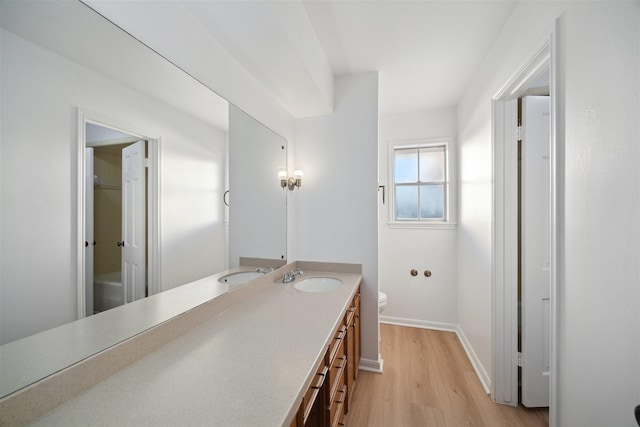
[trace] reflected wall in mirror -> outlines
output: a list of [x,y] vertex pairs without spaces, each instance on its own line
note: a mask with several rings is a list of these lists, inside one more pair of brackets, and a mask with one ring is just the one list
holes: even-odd
[[[79,193],[84,177],[77,166],[84,163],[84,151],[78,141],[79,110],[93,114],[138,134],[157,139],[159,172],[158,211],[155,225],[158,235],[158,291],[165,291],[200,278],[224,271],[229,262],[223,198],[226,188],[228,140],[228,103],[201,84],[78,1],[46,2],[0,1],[1,84],[0,149],[0,344],[15,343],[26,337],[75,321],[78,317],[79,291],[85,236]],[[113,334],[107,330],[85,354],[64,354],[72,363],[140,332],[133,326],[129,332]],[[259,223],[258,228],[282,227],[276,234],[285,236],[284,199],[278,199],[276,208],[284,216],[271,224]],[[51,357],[51,343],[39,351],[45,357]],[[272,253],[285,254],[285,247],[264,254],[267,259]],[[259,222],[271,215],[255,215],[254,220]],[[256,212],[269,208],[262,204],[251,209]],[[67,343],[63,352],[74,348],[74,343]],[[286,159],[285,149],[280,151],[281,158]],[[31,354],[24,357],[36,363]]]
[[264,126],[235,106],[230,105],[229,121],[230,203],[229,211],[230,221],[229,267],[237,267],[241,258],[265,258],[273,260],[284,260],[286,256],[286,192],[280,186],[278,170],[286,170],[286,140]]

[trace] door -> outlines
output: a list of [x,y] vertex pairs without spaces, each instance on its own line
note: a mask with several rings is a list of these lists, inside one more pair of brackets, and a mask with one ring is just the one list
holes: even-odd
[[522,133],[521,229],[521,233],[522,333],[522,380],[521,384],[522,404],[527,407],[549,407],[550,343],[550,221],[550,98],[546,96],[527,96],[522,99]]
[[125,304],[146,297],[146,219],[145,215],[146,191],[145,166],[146,162],[145,153],[146,146],[145,141],[139,141],[126,147],[122,151],[122,242],[122,280]]
[[94,280],[93,276],[94,264],[94,243],[95,239],[94,234],[94,153],[93,148],[85,148],[85,240],[84,244],[85,248],[85,311],[84,316],[90,316],[94,314]]

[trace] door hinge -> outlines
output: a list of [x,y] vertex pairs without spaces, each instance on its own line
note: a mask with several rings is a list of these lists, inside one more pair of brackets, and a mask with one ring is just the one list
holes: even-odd
[[523,356],[521,352],[518,352],[517,355],[517,365],[518,367],[522,367]]
[[523,132],[523,128],[520,124],[518,127],[517,125],[517,137],[518,141],[522,141]]
[[144,161],[144,166],[145,168],[149,168],[150,166],[150,160],[149,158],[145,158]]

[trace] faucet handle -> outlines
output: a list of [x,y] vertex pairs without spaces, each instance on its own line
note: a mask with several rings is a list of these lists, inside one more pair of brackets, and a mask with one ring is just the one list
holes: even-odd
[[302,270],[298,268],[294,269],[290,272],[294,275],[297,274],[302,275],[304,274]]

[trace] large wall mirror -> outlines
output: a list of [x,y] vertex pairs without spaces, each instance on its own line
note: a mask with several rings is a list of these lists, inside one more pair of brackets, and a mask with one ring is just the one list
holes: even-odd
[[[123,195],[123,160],[131,151],[147,157],[143,200],[146,235],[154,235],[140,262],[145,284],[132,293],[131,300],[157,293],[168,295],[178,286],[236,267],[242,258],[286,260],[286,192],[280,188],[276,169],[286,169],[286,141],[235,107],[79,1],[33,2],[1,0],[0,7],[1,123],[0,164],[0,371],[8,371],[4,363],[8,349],[24,349],[24,359],[36,366],[39,357],[49,358],[58,350],[65,353],[67,366],[153,326],[153,320],[117,333],[106,331],[99,337],[82,337],[82,343],[48,342],[48,348],[38,347],[31,338],[63,326],[101,317],[104,306],[92,305],[93,296],[81,295],[82,281],[93,282],[94,274],[87,274],[88,250],[108,249],[106,258],[94,261],[94,271],[122,281],[120,254],[123,204],[129,203]],[[36,373],[16,384],[0,386],[0,398],[66,366],[53,366],[53,371]],[[102,228],[90,236],[85,229],[91,218],[108,224],[112,231],[108,235]],[[81,354],[69,354],[72,347],[86,347]],[[120,206],[119,210],[106,210],[108,202]],[[229,112],[237,119],[229,125]]]

